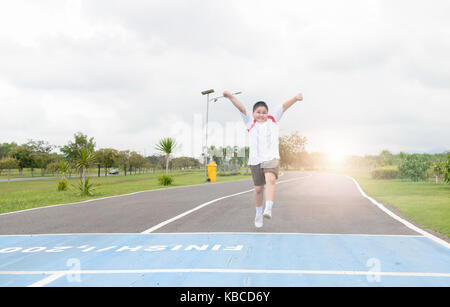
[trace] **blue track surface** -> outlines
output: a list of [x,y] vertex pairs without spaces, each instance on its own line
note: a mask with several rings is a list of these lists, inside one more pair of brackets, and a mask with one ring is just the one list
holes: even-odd
[[331,235],[319,234],[194,233],[190,234],[89,234],[0,236],[0,286],[195,286],[385,286],[450,286],[450,250],[427,238],[420,236]]

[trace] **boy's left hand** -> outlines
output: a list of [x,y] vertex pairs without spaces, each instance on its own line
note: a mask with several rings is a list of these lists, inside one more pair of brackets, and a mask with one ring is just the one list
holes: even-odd
[[295,98],[297,101],[302,101],[303,100],[303,96],[302,93],[300,93],[296,95]]
[[228,99],[232,98],[232,96],[231,92],[230,92],[226,90],[226,91],[223,92],[223,97],[228,98]]

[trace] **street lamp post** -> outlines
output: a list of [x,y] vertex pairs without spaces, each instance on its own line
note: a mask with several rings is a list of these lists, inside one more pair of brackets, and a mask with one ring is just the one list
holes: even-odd
[[207,97],[207,103],[206,122],[206,127],[205,132],[206,136],[205,145],[206,152],[204,152],[204,162],[205,176],[205,180],[206,182],[208,178],[207,173],[207,163],[208,149],[207,145],[208,133],[208,123],[209,105],[209,94],[214,93],[214,90],[212,89],[208,90],[206,90],[202,92],[202,95],[206,95]]
[[[219,99],[224,98],[224,96],[215,97],[210,100],[208,95],[214,93],[214,89],[209,89],[211,90],[206,90],[201,92],[202,94],[207,96],[207,105],[206,118],[205,133],[206,135],[205,140],[205,144],[206,152],[204,153],[205,175],[205,181],[208,181],[207,168],[208,148],[208,126],[209,106],[209,102],[211,101],[215,102]],[[237,93],[233,93],[233,95],[237,95],[243,93],[241,92],[235,92]]]

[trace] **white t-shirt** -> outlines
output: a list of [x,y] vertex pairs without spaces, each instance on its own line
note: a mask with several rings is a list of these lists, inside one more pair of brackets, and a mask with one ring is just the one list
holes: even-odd
[[248,165],[256,165],[266,161],[269,161],[273,159],[280,159],[279,152],[279,144],[278,140],[279,134],[279,130],[278,123],[283,114],[283,106],[281,104],[274,108],[273,112],[269,112],[267,121],[263,123],[260,123],[255,120],[252,115],[240,113],[249,134],[249,142],[250,148]]

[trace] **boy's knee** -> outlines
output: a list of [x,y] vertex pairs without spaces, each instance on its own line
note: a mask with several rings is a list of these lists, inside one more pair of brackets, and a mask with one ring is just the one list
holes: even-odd
[[255,189],[255,192],[259,194],[262,193],[263,193],[264,189],[264,186],[255,186],[254,191]]
[[265,179],[267,184],[275,184],[276,182],[276,178],[275,174],[271,173],[270,174],[269,172],[265,174]]

